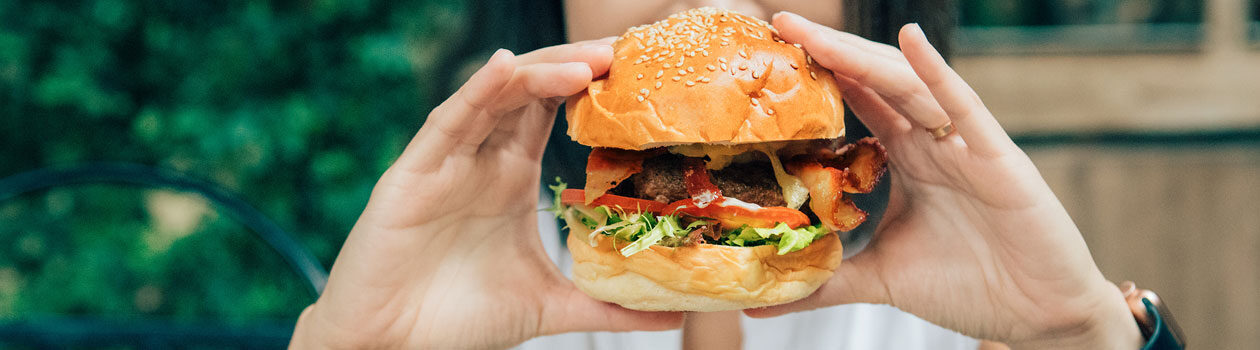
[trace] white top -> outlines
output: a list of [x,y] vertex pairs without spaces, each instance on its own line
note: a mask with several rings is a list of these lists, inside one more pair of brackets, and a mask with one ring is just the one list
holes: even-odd
[[[741,316],[744,349],[960,349],[973,350],[978,348],[979,341],[935,325],[890,306],[866,304],[850,304],[791,314],[769,319],[757,319]],[[604,332],[563,334],[532,339],[516,347],[524,350],[549,349],[681,349],[681,330],[656,332],[634,332],[618,333]],[[567,276],[571,276],[571,260],[567,249],[562,249],[557,223],[551,213],[543,211],[539,215],[539,227],[543,244],[549,256]],[[539,207],[550,207],[550,199],[544,198]]]

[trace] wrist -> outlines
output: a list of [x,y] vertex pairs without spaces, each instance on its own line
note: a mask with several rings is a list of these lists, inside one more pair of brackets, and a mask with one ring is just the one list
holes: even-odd
[[1141,349],[1145,343],[1136,321],[1122,293],[1109,282],[1100,290],[1097,305],[1082,313],[1083,317],[1078,321],[1072,322],[1078,326],[1065,330],[1049,330],[1038,339],[1010,345],[1014,349],[1063,349],[1067,348],[1110,349]]
[[327,318],[319,312],[318,301],[303,310],[297,321],[288,349],[355,349],[372,347],[373,343],[364,339],[361,332],[350,332],[334,324]]

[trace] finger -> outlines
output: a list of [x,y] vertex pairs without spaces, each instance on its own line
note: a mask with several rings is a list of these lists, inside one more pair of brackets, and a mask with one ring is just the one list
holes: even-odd
[[784,39],[802,44],[815,61],[839,75],[851,78],[861,84],[870,87],[887,101],[889,105],[920,127],[932,128],[941,126],[949,121],[948,117],[933,98],[927,88],[905,61],[888,59],[839,38],[838,31],[814,23],[794,14],[783,12],[775,17],[775,25]]
[[542,317],[540,333],[547,334],[586,331],[657,331],[681,328],[684,314],[680,312],[652,312],[629,310],[613,304],[592,299],[569,284],[566,288],[560,288],[552,295]]
[[[488,115],[492,116],[476,129],[469,139],[483,142],[494,130],[509,127],[516,133],[516,127],[524,127],[523,134],[536,138],[542,138],[539,134],[530,130],[538,129],[540,123],[535,122],[537,118],[530,118],[531,125],[519,125],[519,121],[502,122],[501,118],[511,112],[540,100],[552,99],[545,107],[554,108],[563,98],[581,91],[590,83],[592,77],[607,70],[612,58],[611,47],[600,45],[576,45],[570,44],[545,48],[517,57],[518,66],[510,80],[493,100],[483,108]],[[534,113],[519,113],[514,115],[534,116],[536,114],[548,114],[546,118],[554,118],[554,111],[531,111]]]
[[931,45],[918,24],[908,24],[900,30],[899,41],[910,65],[929,90],[969,147],[983,154],[995,155],[1015,148],[1014,144],[974,91],[955,71],[950,68],[943,58]]
[[[852,33],[836,30],[822,25],[818,25],[811,30],[824,30],[831,33],[823,34],[831,36],[834,39],[855,46],[868,52],[890,60],[905,62],[905,58],[899,49],[890,45],[869,40]],[[780,14],[789,15],[795,15],[788,12],[781,12],[775,14],[771,21],[775,21]]]
[[[520,135],[509,140],[491,134],[484,144],[490,145],[502,142],[515,141],[520,142],[531,157],[540,157],[544,149],[555,118],[555,112],[562,98],[579,92],[586,88],[594,75],[586,63],[578,62],[568,63],[542,63],[518,68],[516,76],[504,91],[522,91],[505,97],[503,103],[510,109],[527,108],[539,109],[535,111],[522,111],[518,120],[501,122],[496,131],[506,135]],[[530,105],[529,103],[543,98],[544,103]]]
[[874,262],[873,253],[865,251],[842,263],[833,276],[816,291],[806,298],[790,303],[761,308],[744,310],[746,315],[756,318],[764,318],[836,305],[856,303],[889,304],[890,300],[889,294],[877,272]]
[[585,62],[570,62],[566,63],[540,63],[519,67],[509,82],[492,103],[485,108],[492,113],[500,114],[517,109],[527,104],[538,100],[569,96],[585,89],[590,82],[593,72]]
[[608,68],[612,61],[613,51],[610,38],[586,41],[548,47],[540,49],[518,56],[518,63],[523,66],[531,64],[546,63],[585,62],[597,75],[602,75]]
[[494,116],[485,111],[513,77],[516,67],[513,54],[504,48],[494,53],[484,66],[472,75],[466,83],[449,98],[431,111],[424,124],[405,149],[395,164],[409,170],[423,171],[437,166],[444,157],[458,147],[474,150],[484,139],[484,130]]
[[843,99],[854,113],[870,130],[875,137],[886,140],[906,132],[914,127],[903,116],[884,101],[882,97],[869,88],[862,85],[846,77],[836,76],[838,83],[842,90]]

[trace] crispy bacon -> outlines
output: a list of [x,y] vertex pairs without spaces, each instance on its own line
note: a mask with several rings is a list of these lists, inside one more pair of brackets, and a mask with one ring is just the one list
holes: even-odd
[[637,151],[598,147],[593,149],[588,158],[587,167],[587,176],[585,188],[585,203],[589,204],[631,176],[642,171],[642,164],[643,160],[659,154],[661,151]]
[[823,165],[839,169],[844,169],[848,172],[846,192],[851,193],[869,193],[874,187],[887,169],[886,164],[888,158],[885,148],[874,138],[866,137],[853,144],[846,145],[842,150],[838,158],[833,161],[823,160]]
[[854,144],[842,148],[843,152],[835,159],[819,158],[815,156],[799,156],[792,159],[787,165],[788,172],[799,177],[810,192],[810,208],[829,229],[840,231],[852,230],[865,221],[867,213],[858,208],[848,199],[844,197],[844,193],[869,193],[885,170],[887,157],[884,149],[875,138],[864,138]]

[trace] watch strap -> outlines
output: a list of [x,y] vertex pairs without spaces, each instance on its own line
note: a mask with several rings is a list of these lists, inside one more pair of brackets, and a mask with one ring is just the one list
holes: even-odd
[[1183,344],[1180,344],[1156,308],[1149,299],[1144,298],[1140,301],[1145,305],[1147,315],[1153,320],[1154,328],[1147,342],[1142,348],[1142,350],[1184,350]]

